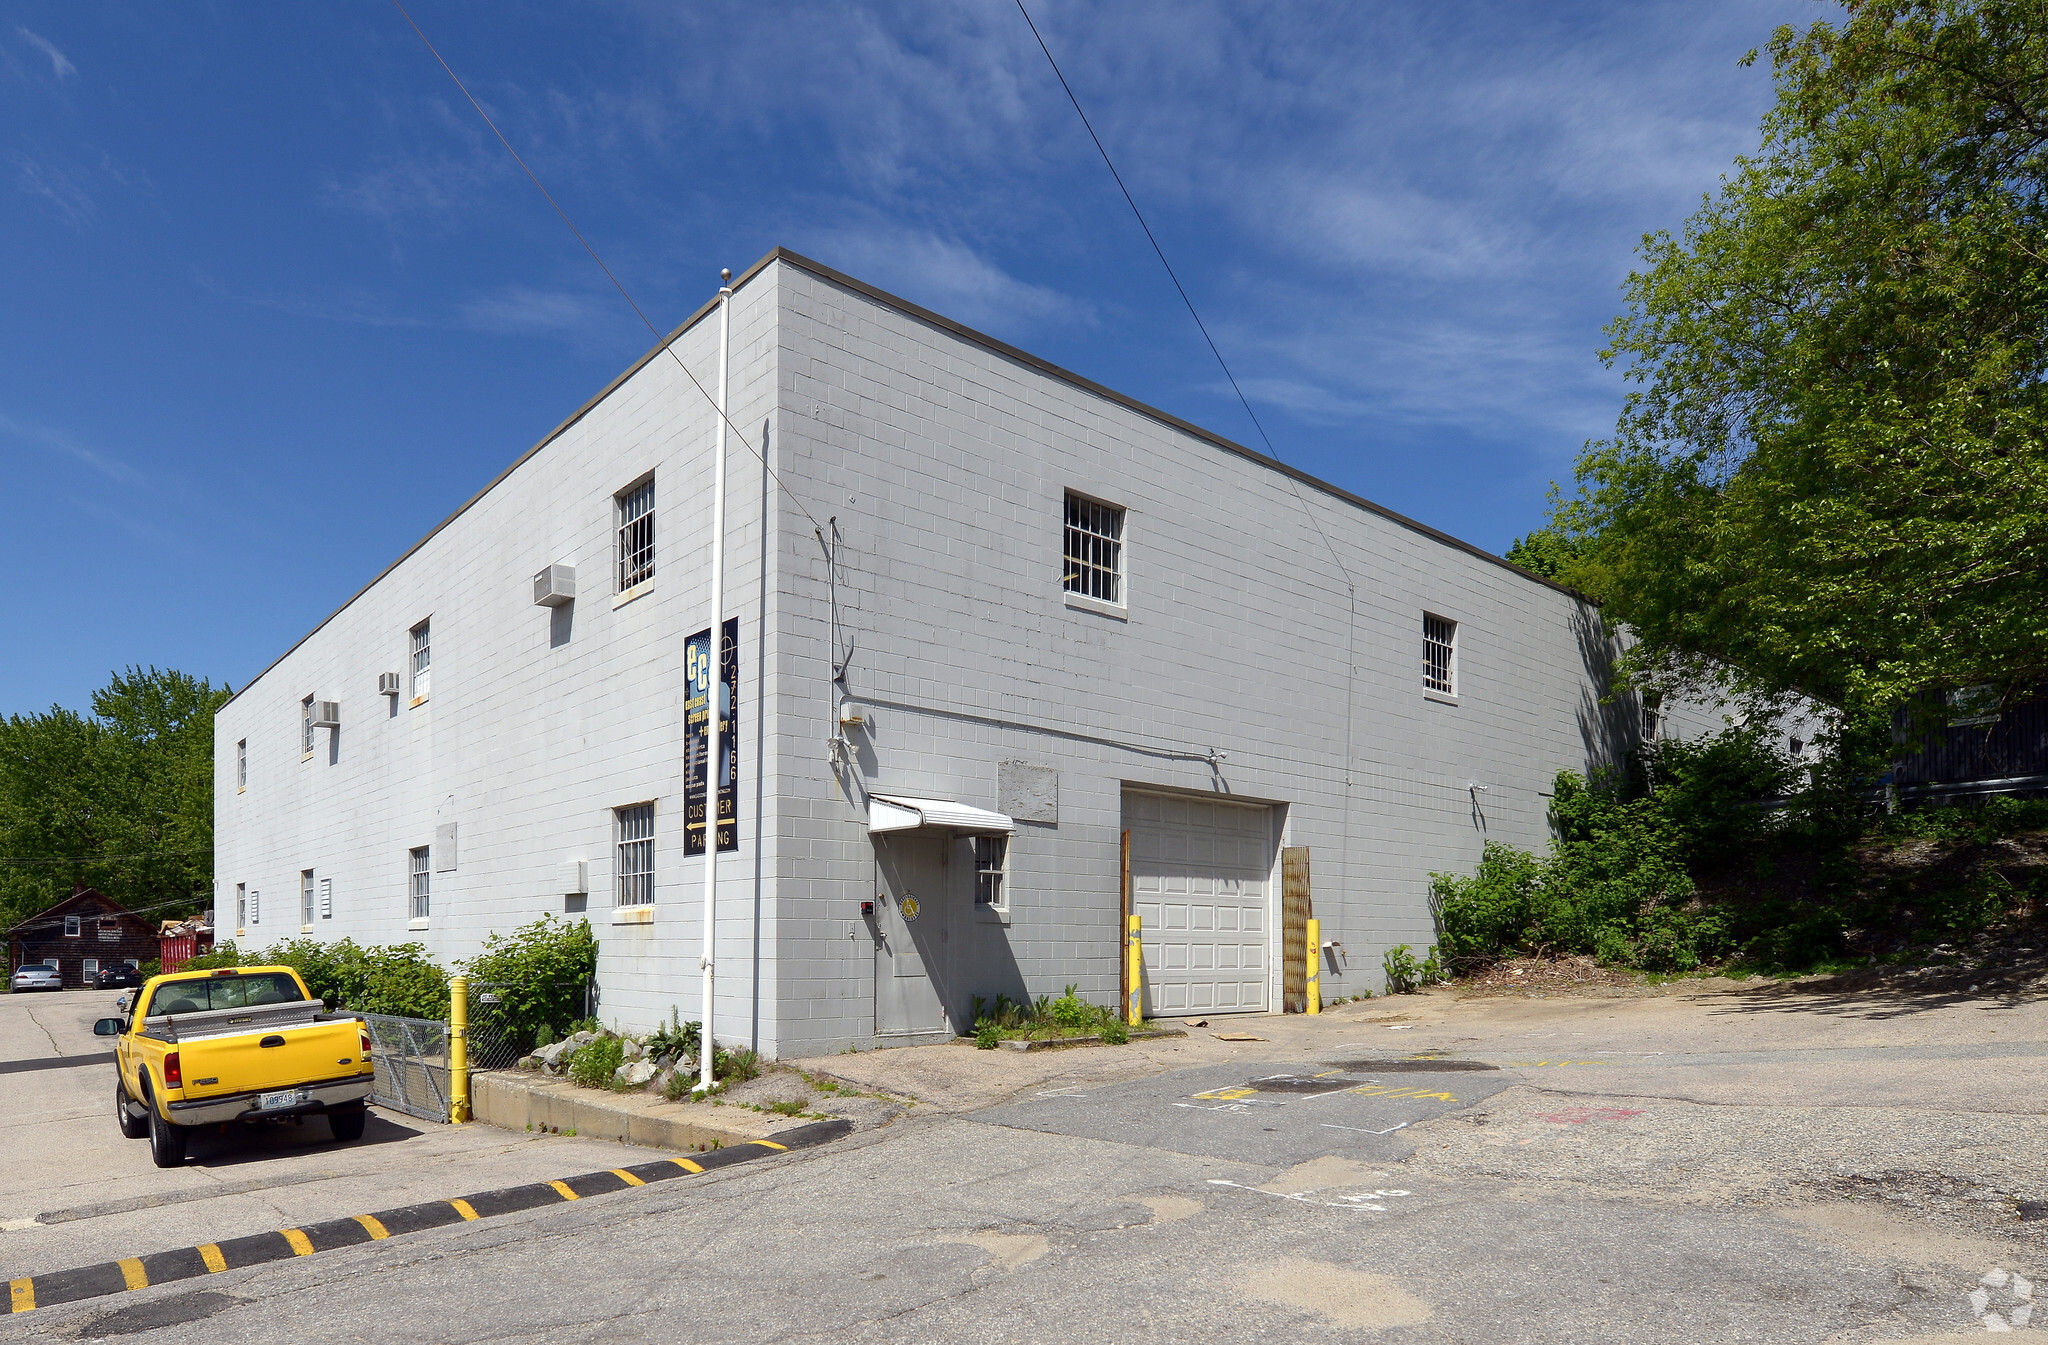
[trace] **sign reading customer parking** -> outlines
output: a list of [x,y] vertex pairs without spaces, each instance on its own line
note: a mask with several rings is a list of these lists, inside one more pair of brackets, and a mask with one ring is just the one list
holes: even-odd
[[[686,690],[685,855],[704,854],[705,800],[705,767],[710,735],[708,709],[711,697],[710,633],[708,629],[689,638],[686,645]],[[718,700],[722,756],[718,772],[716,842],[719,853],[737,851],[738,748],[737,737],[739,619],[731,617],[722,623]]]

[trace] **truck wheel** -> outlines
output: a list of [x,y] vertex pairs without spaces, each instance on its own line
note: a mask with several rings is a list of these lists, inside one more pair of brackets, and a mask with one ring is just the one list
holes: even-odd
[[116,1087],[116,1117],[123,1137],[129,1139],[138,1139],[144,1137],[147,1132],[147,1120],[134,1116],[129,1109],[126,1088],[117,1076]]
[[327,1113],[334,1139],[339,1142],[352,1142],[360,1139],[364,1132],[367,1118],[367,1109],[363,1105],[332,1110]]
[[162,1168],[174,1168],[184,1165],[186,1153],[186,1136],[183,1130],[166,1122],[151,1104],[148,1115],[151,1156],[155,1166]]

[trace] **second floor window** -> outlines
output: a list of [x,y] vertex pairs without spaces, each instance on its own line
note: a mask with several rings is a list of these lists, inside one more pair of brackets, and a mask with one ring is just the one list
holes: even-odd
[[302,924],[310,926],[315,921],[315,892],[314,871],[306,870],[302,872]]
[[423,621],[410,631],[409,645],[410,653],[410,697],[414,702],[426,698],[430,692],[432,658],[430,621]]
[[618,571],[617,590],[623,592],[653,577],[655,561],[654,481],[650,479],[617,496]]
[[1456,695],[1456,641],[1457,623],[1426,613],[1423,618],[1424,636],[1424,680],[1426,689],[1446,695]]
[[615,810],[617,830],[617,875],[616,903],[619,907],[651,904],[654,898],[654,804],[648,803]]
[[1064,559],[1064,591],[1114,604],[1123,604],[1122,571],[1125,510],[1068,492],[1065,498]]
[[419,847],[409,850],[409,880],[410,918],[416,920],[427,919],[430,915],[430,888],[431,880],[430,847]]
[[236,747],[236,777],[238,790],[246,788],[247,780],[247,743],[244,739],[238,741]]
[[313,697],[309,695],[302,699],[301,740],[302,757],[310,757],[314,750]]
[[236,928],[240,929],[248,923],[248,900],[246,884],[237,883],[236,888]]

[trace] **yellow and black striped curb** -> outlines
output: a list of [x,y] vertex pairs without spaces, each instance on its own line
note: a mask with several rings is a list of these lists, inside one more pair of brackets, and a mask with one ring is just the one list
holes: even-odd
[[773,1153],[820,1145],[852,1132],[851,1122],[838,1120],[805,1125],[764,1139],[703,1153],[440,1200],[51,1273],[11,1280],[11,1312],[18,1314],[46,1306],[69,1303],[390,1238],[394,1236],[567,1202],[681,1177],[757,1159]]

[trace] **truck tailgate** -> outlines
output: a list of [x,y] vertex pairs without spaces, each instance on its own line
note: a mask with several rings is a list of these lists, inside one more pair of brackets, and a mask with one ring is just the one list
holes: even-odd
[[222,1094],[272,1090],[348,1076],[366,1070],[360,1047],[360,1023],[349,1019],[281,1027],[231,1036],[210,1037],[180,1044],[185,1099],[195,1099]]

